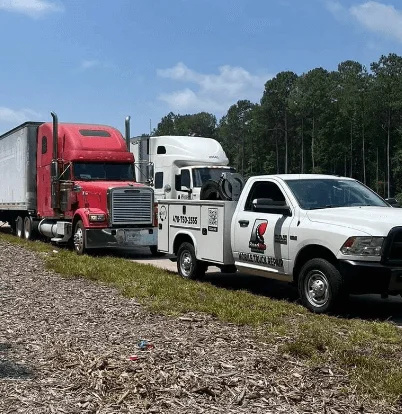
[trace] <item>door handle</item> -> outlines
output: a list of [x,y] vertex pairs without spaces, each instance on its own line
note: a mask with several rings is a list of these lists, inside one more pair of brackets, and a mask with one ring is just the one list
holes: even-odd
[[247,227],[249,224],[249,220],[239,220],[240,227]]

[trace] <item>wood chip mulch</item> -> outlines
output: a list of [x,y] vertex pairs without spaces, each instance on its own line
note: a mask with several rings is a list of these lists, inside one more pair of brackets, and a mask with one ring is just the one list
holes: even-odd
[[256,340],[256,329],[221,323],[211,317],[190,314],[180,317],[169,317],[152,314],[134,300],[125,298],[112,288],[81,279],[67,279],[45,270],[40,255],[11,244],[0,242],[0,413],[212,413],[321,413],[325,414],[362,413],[396,413],[400,410],[358,395],[349,383],[347,374],[332,367],[313,369],[301,361],[278,352],[277,346],[284,342],[279,336],[274,345]]

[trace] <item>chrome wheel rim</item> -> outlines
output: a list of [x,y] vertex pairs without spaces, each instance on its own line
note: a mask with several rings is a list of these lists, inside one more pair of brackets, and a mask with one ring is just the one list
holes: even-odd
[[316,307],[322,307],[326,305],[328,301],[329,297],[329,283],[327,278],[324,273],[318,270],[311,270],[307,275],[304,286],[305,295],[310,304]]
[[24,235],[26,239],[29,239],[31,235],[31,221],[28,219],[26,219],[24,223]]
[[83,232],[81,228],[78,228],[75,233],[74,236],[74,244],[75,248],[77,251],[81,251],[82,250],[83,242]]
[[21,238],[23,234],[23,221],[21,217],[18,217],[17,220],[16,227],[16,231],[17,237]]
[[190,253],[191,252],[185,251],[181,254],[180,261],[180,269],[183,276],[187,278],[190,277],[193,265],[192,257]]

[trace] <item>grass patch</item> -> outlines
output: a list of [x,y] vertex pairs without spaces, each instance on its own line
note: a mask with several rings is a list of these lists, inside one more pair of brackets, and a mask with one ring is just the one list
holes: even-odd
[[78,256],[69,250],[57,249],[58,254],[52,254],[54,247],[48,244],[39,242],[27,242],[5,234],[0,234],[0,240],[11,242],[41,253],[48,253],[45,258],[47,268],[68,277],[81,277],[108,284],[118,289],[123,295],[134,298],[146,306],[152,311],[172,315],[176,315],[188,312],[199,312],[214,316],[225,322],[266,327],[267,338],[280,334],[284,337],[282,351],[307,361],[313,366],[332,366],[347,370],[353,383],[362,391],[377,397],[395,400],[402,395],[402,370],[400,363],[402,352],[402,331],[390,323],[343,319],[322,315],[315,315],[298,305],[255,295],[245,291],[232,291],[216,287],[208,283],[185,280],[172,273],[148,265],[135,263],[122,258],[112,257]]

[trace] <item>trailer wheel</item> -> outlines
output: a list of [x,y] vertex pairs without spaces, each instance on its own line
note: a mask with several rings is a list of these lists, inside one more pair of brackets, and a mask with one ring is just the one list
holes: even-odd
[[24,221],[22,217],[20,216],[18,216],[16,220],[16,236],[19,238],[23,238],[24,236]]
[[74,246],[74,250],[75,250],[77,254],[81,255],[85,253],[86,252],[85,237],[85,228],[82,221],[78,220],[75,226],[73,238]]
[[34,234],[33,221],[31,217],[27,216],[26,216],[24,220],[24,238],[27,240],[31,240],[34,238]]
[[178,251],[178,255],[177,266],[179,275],[186,279],[197,279],[202,278],[205,274],[207,267],[204,263],[196,259],[195,251],[194,247],[191,243],[185,242],[180,245]]
[[300,297],[304,306],[315,313],[324,313],[335,309],[341,304],[342,299],[346,297],[343,286],[343,280],[342,276],[336,267],[325,259],[318,258],[309,260],[301,269],[298,282],[298,288]]

